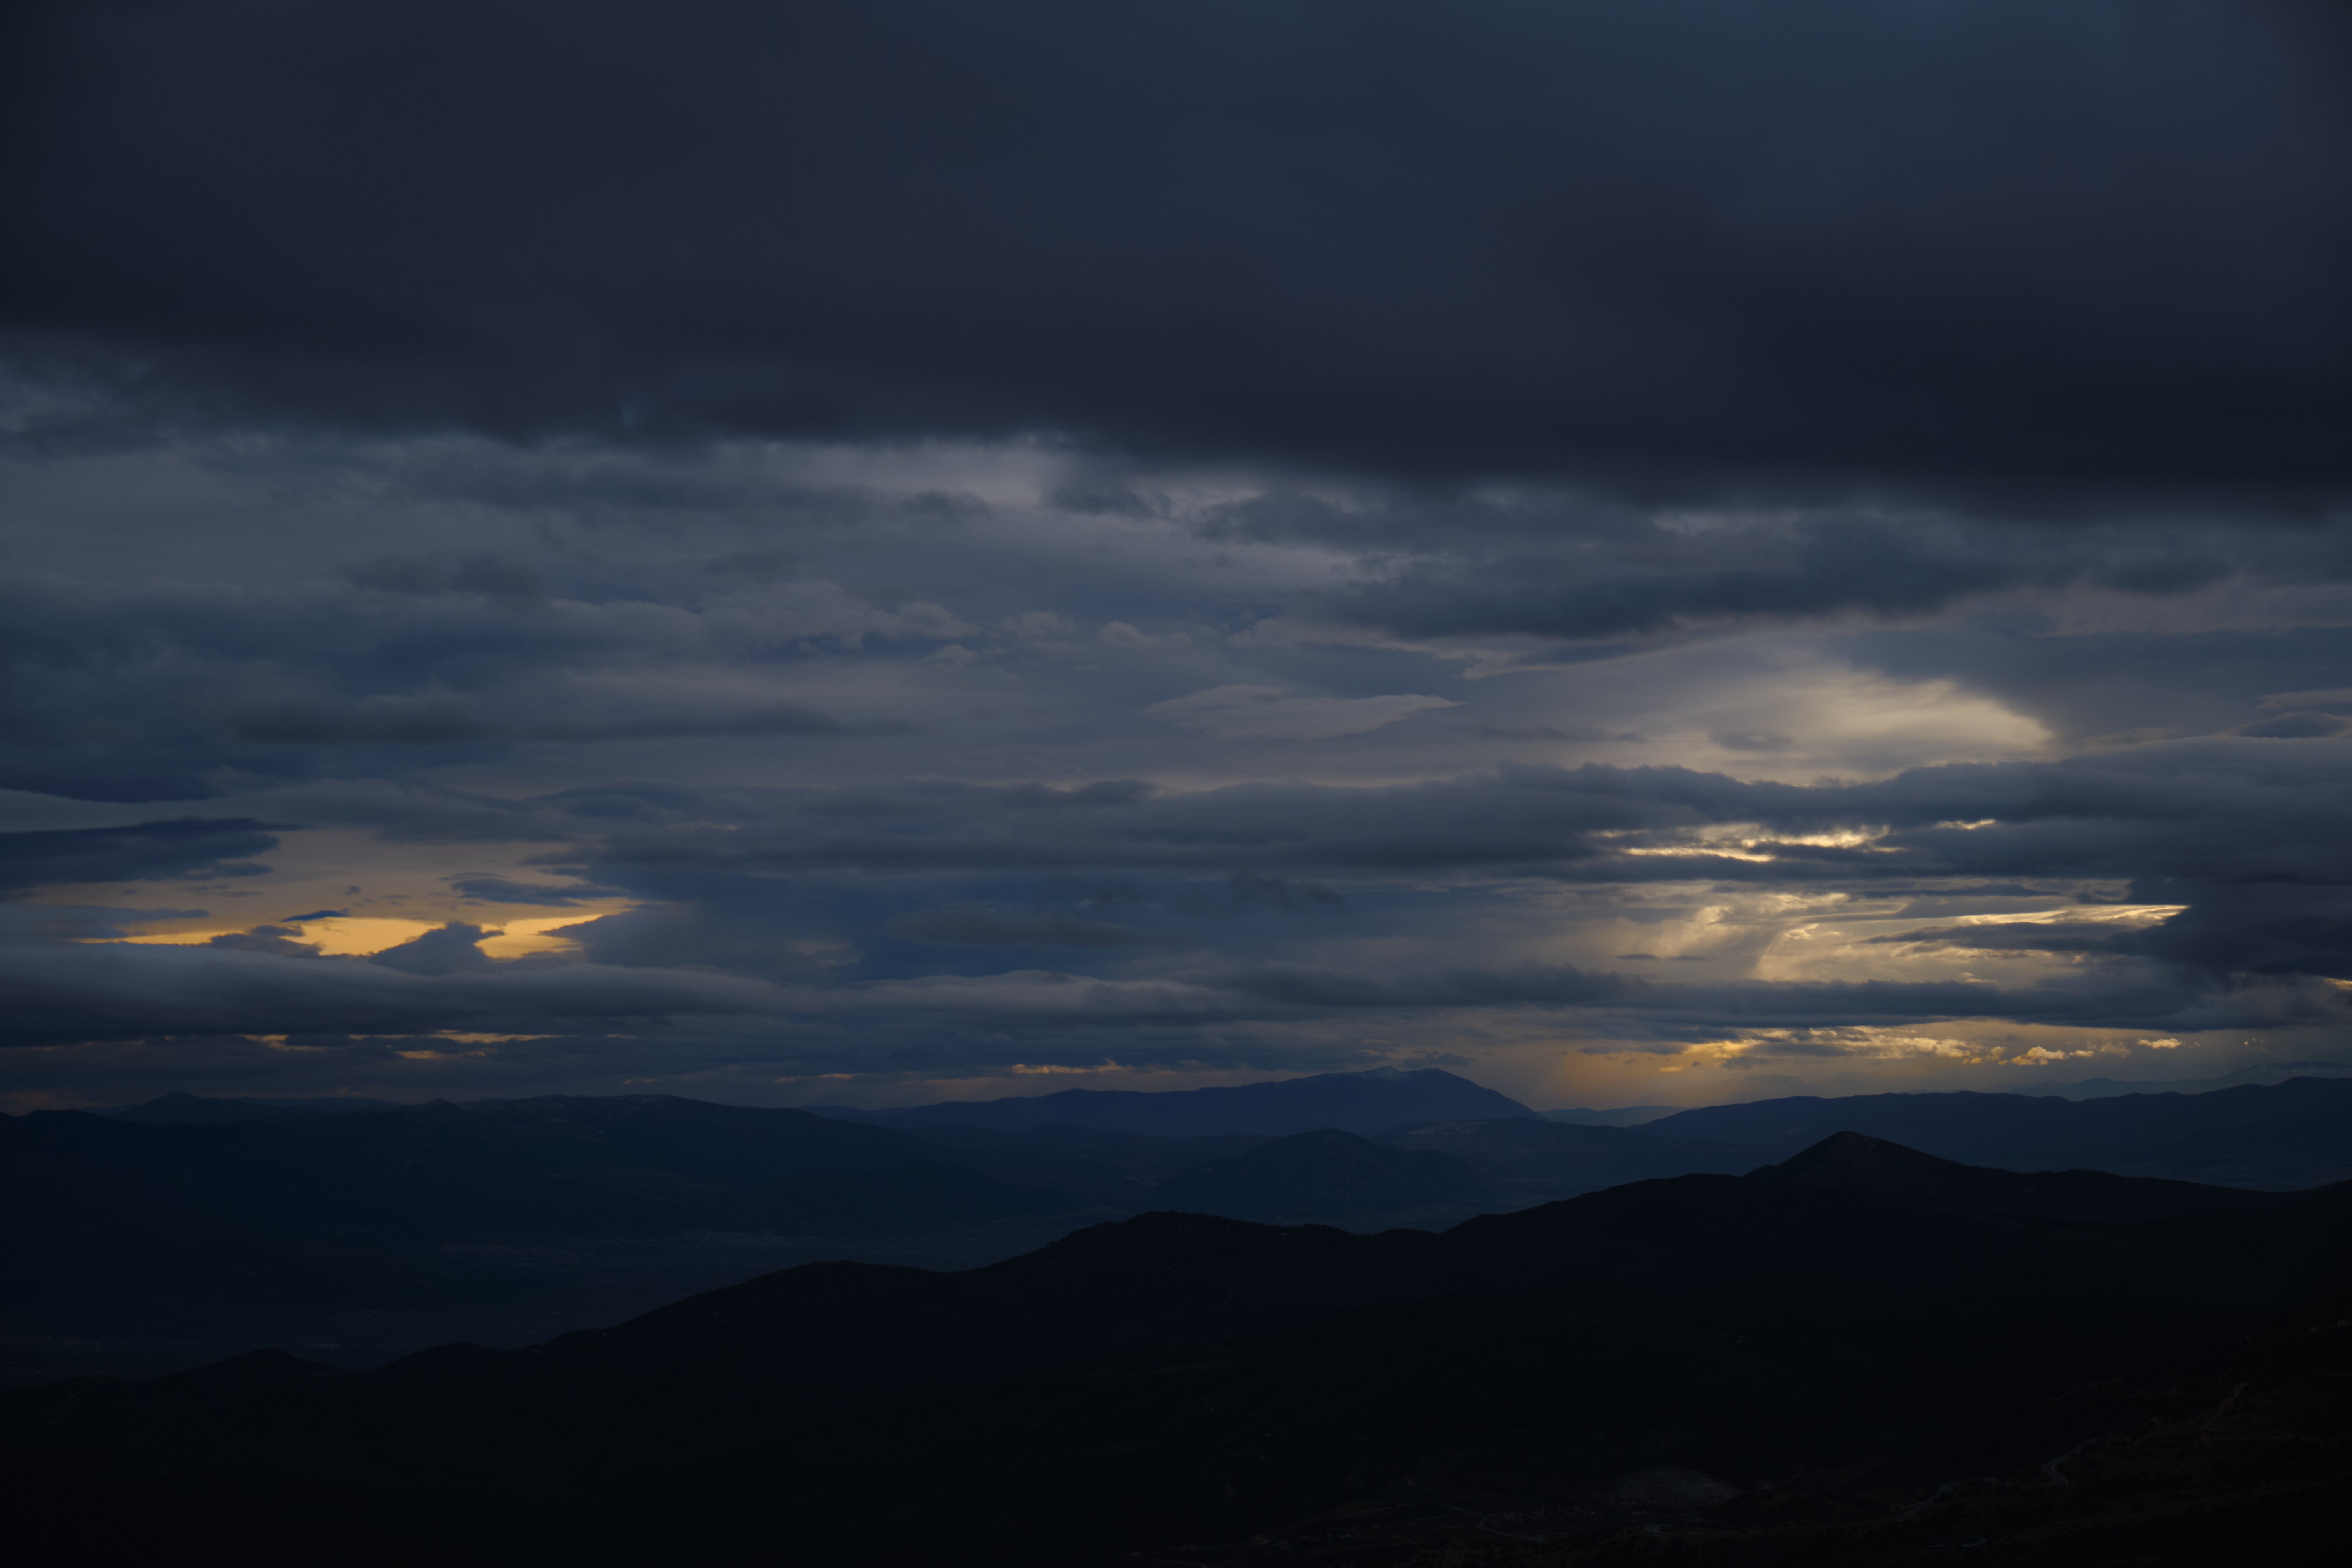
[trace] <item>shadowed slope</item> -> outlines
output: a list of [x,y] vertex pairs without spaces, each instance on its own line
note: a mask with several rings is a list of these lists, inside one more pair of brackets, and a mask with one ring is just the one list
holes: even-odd
[[1365,1236],[1168,1213],[1089,1227],[1030,1255],[961,1274],[835,1263],[795,1268],[504,1356],[450,1349],[362,1376],[295,1375],[278,1363],[225,1376],[215,1401],[104,1382],[0,1395],[0,1457],[105,1534],[112,1556],[51,1552],[55,1562],[106,1562],[189,1527],[122,1498],[177,1498],[241,1548],[240,1528],[176,1479],[207,1465],[290,1489],[376,1488],[501,1563],[748,1563],[780,1549],[824,1563],[1090,1565],[1186,1542],[1237,1542],[1318,1511],[1455,1497],[1412,1518],[1489,1515],[1515,1494],[1605,1531],[1627,1471],[1683,1468],[1746,1489],[1815,1466],[1858,1469],[1998,1408],[2231,1330],[2344,1272],[2352,1194],[2318,1192],[2217,1213],[2171,1183],[2056,1189],[2067,1205],[2156,1214],[2139,1221],[2002,1213],[2033,1179],[1964,1168],[1847,1137],[1752,1178],[1699,1175],[1636,1184],[1452,1229]]
[[1467,1204],[1480,1196],[1480,1185],[1468,1165],[1446,1154],[1391,1147],[1341,1131],[1327,1129],[1274,1140],[1234,1156],[1209,1161],[1171,1177],[1151,1194],[1155,1205],[1170,1209],[1272,1221],[1391,1212],[1423,1205]]
[[1758,1162],[1781,1159],[1839,1131],[1857,1131],[1950,1160],[2016,1170],[2094,1168],[2132,1174],[2226,1182],[2234,1185],[2295,1191],[2352,1177],[2352,1079],[2306,1079],[2195,1094],[2136,1094],[2082,1100],[2021,1094],[1948,1093],[1791,1098],[1687,1110],[1643,1125],[1636,1133],[1665,1142],[1736,1147]]
[[1748,1180],[1793,1189],[1867,1193],[1927,1211],[2022,1215],[2062,1220],[2137,1220],[2201,1213],[2242,1213],[2278,1207],[2288,1195],[2084,1171],[2019,1173],[1960,1164],[1857,1132],[1839,1132],[1785,1162],[1748,1173]]

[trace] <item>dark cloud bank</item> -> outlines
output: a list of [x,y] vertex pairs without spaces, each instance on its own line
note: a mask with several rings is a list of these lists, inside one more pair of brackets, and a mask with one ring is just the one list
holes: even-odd
[[9,323],[181,416],[320,418],[415,429],[460,419],[501,431],[717,427],[897,435],[1061,429],[1114,443],[1442,469],[1621,467],[1679,486],[1700,468],[2330,487],[2345,478],[2345,26],[2326,5],[1733,3],[951,5],[68,5],[29,8],[17,24],[20,121]]
[[2352,27],[2324,4],[1351,4],[24,6],[8,22],[11,232],[0,266],[8,569],[0,585],[0,941],[12,1084],[27,1095],[110,1100],[146,1087],[475,1091],[651,1084],[772,1101],[1065,1070],[1252,1074],[1462,1052],[1525,1099],[1572,1094],[1743,1093],[1763,1067],[2008,1087],[2075,1055],[2253,1052],[2333,1043],[2352,968]]

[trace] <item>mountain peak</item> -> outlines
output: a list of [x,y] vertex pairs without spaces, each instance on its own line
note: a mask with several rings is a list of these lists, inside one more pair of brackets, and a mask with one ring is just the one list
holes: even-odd
[[1878,1185],[1888,1182],[1915,1183],[1922,1179],[1948,1181],[1979,1169],[1937,1157],[1900,1144],[1852,1131],[1841,1131],[1822,1139],[1785,1161],[1750,1172],[1749,1178],[1784,1184],[1827,1185]]
[[2131,1219],[2169,1214],[2269,1207],[2284,1200],[2276,1194],[2082,1170],[2025,1173],[1959,1163],[1848,1130],[1822,1139],[1785,1161],[1751,1171],[1744,1180],[1786,1187],[1864,1194],[1926,1210],[2028,1215],[2068,1219]]

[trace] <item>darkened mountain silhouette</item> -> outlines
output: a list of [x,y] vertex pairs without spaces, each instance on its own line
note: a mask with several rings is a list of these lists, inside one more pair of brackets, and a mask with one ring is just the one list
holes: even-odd
[[1394,1147],[1328,1128],[1276,1139],[1233,1156],[1208,1161],[1175,1175],[1152,1192],[1155,1205],[1173,1209],[1279,1223],[1340,1215],[1392,1213],[1429,1205],[1469,1205],[1486,1194],[1472,1168],[1452,1155]]
[[393,1110],[219,1124],[140,1125],[75,1112],[37,1112],[0,1125],[0,1156],[25,1185],[44,1191],[25,1217],[120,1215],[173,1224],[227,1217],[256,1232],[320,1224],[361,1230],[429,1227],[490,1233],[622,1234],[688,1227],[885,1231],[1055,1206],[1033,1194],[972,1171],[946,1169],[942,1151],[904,1135],[809,1115],[647,1096],[426,1104]]
[[[23,1543],[47,1563],[123,1561],[162,1542],[204,1539],[254,1563],[306,1561],[277,1522],[325,1495],[368,1520],[396,1512],[414,1540],[447,1542],[442,1561],[551,1563],[1096,1563],[1129,1560],[1418,1562],[1433,1542],[1600,1549],[1714,1498],[1889,1466],[2082,1384],[2235,1331],[2343,1274],[2352,1191],[2221,1198],[2169,1184],[2051,1185],[1843,1138],[1768,1172],[1647,1181],[1452,1228],[1366,1236],[1164,1213],[1090,1227],[1029,1255],[961,1273],[835,1263],[789,1269],[596,1331],[503,1354],[454,1348],[355,1376],[265,1361],[211,1371],[212,1384],[89,1382],[0,1395],[0,1463],[48,1500]],[[1948,1477],[1893,1484],[1880,1514],[1919,1501]]]
[[1373,1137],[1401,1148],[1446,1153],[1480,1172],[1496,1196],[1518,1201],[1496,1206],[1519,1206],[1633,1181],[1700,1172],[1737,1173],[1759,1163],[1752,1152],[1687,1142],[1669,1142],[1622,1127],[1582,1125],[1521,1118],[1444,1121],[1379,1131]]
[[2163,1180],[2125,1177],[2094,1171],[2018,1173],[1965,1165],[1854,1132],[1840,1132],[1779,1164],[1752,1171],[1747,1179],[1785,1187],[1872,1194],[1932,1212],[2006,1215],[2064,1220],[2137,1220],[2201,1213],[2240,1213],[2278,1207],[2286,1195]]
[[[1276,1154],[1218,1173],[1187,1173],[1267,1143],[1257,1132],[1178,1136],[1051,1123],[1017,1131],[950,1123],[901,1130],[800,1112],[635,1095],[290,1112],[213,1123],[204,1100],[166,1096],[160,1122],[52,1112],[0,1121],[0,1234],[23,1263],[9,1301],[14,1335],[0,1338],[0,1384],[76,1371],[152,1372],[267,1339],[357,1364],[456,1336],[513,1346],[793,1263],[827,1257],[945,1268],[989,1264],[1097,1220],[1173,1206],[1368,1229],[1446,1223],[1651,1178],[1694,1173],[1727,1175],[1786,1160],[1808,1129],[1904,1121],[1943,1131],[1928,1152],[1993,1167],[2086,1167],[2146,1174],[2267,1173],[2273,1186],[2311,1185],[2352,1151],[2352,1106],[2335,1105],[2346,1085],[2322,1082],[2080,1103],[2028,1097],[1955,1095],[1788,1100],[1687,1113],[1641,1128],[1580,1127],[1524,1116],[1449,1118],[1373,1129],[1371,1142],[1461,1161],[1476,1185],[1371,1183],[1374,1155],[1315,1160]],[[1444,1075],[1345,1075],[1260,1087],[1309,1094],[1482,1089]],[[2017,1213],[2080,1217],[2095,1178],[2081,1173],[2003,1199]]]
[[1585,1108],[1562,1108],[1539,1112],[1545,1119],[1572,1124],[1615,1127],[1623,1127],[1639,1125],[1675,1113],[1676,1107],[1643,1105],[1639,1106],[1603,1109]]
[[1360,1133],[1417,1121],[1536,1114],[1514,1100],[1442,1069],[1379,1068],[1242,1086],[1166,1091],[1069,1089],[1042,1096],[872,1110],[819,1107],[826,1115],[883,1126],[908,1127],[944,1123],[1015,1131],[1057,1122],[1112,1131],[1185,1136],[1249,1133],[1273,1137],[1328,1127]]
[[2318,1059],[2299,1061],[2260,1063],[2215,1079],[2148,1080],[2095,1078],[2039,1089],[2037,1093],[2077,1100],[2143,1093],[2152,1094],[2169,1093],[2194,1094],[2252,1085],[2274,1085],[2298,1078],[2336,1079],[2352,1078],[2352,1062]]
[[[817,1256],[943,1264],[985,1263],[1034,1247],[1075,1226],[1156,1206],[1155,1184],[1189,1167],[1265,1142],[1255,1135],[1179,1139],[1062,1126],[1015,1133],[948,1127],[912,1133],[788,1110],[730,1107],[662,1096],[567,1097],[316,1112],[210,1115],[211,1101],[173,1095],[149,1118],[50,1112],[0,1120],[0,1231],[22,1267],[7,1300],[14,1337],[0,1342],[0,1376],[13,1382],[72,1370],[149,1371],[229,1347],[257,1332],[365,1361],[459,1333],[514,1344]],[[1381,1222],[1374,1194],[1318,1192],[1303,1166],[1286,1194],[1278,1171],[1263,1173],[1255,1198],[1286,1217]],[[1455,1184],[1437,1224],[1479,1205]],[[1396,1206],[1425,1205],[1414,1188]]]
[[1084,1219],[1098,1191],[1144,1188],[1129,1173],[1028,1155],[964,1155],[893,1132],[806,1115],[646,1098],[449,1104],[230,1121],[142,1122],[64,1111],[0,1119],[0,1237],[12,1258],[0,1368],[18,1378],[58,1367],[148,1368],[185,1362],[194,1347],[248,1342],[256,1332],[360,1356],[469,1333],[517,1342],[808,1258],[859,1249],[879,1257],[919,1238],[936,1238],[922,1256],[982,1261],[1033,1247]]
[[1045,1156],[1060,1163],[1085,1162],[1135,1173],[1156,1181],[1206,1161],[1239,1153],[1266,1141],[1266,1135],[1252,1133],[1182,1136],[1117,1131],[1066,1123],[1052,1123],[1014,1131],[948,1123],[908,1126],[902,1131],[925,1142],[956,1149]]
[[329,1098],[277,1100],[202,1097],[183,1091],[169,1093],[142,1104],[92,1112],[114,1119],[150,1124],[195,1124],[277,1120],[290,1117],[394,1109],[399,1102],[355,1098]]
[[1966,1093],[1874,1095],[1833,1099],[1801,1097],[1686,1110],[1633,1130],[1664,1142],[1733,1147],[1762,1160],[1780,1160],[1836,1131],[1853,1130],[1949,1159],[2016,1170],[2083,1168],[2286,1190],[2352,1177],[2352,1079],[2300,1079],[2272,1086],[2249,1086],[2198,1094],[2137,1094],[2080,1100],[2042,1096]]

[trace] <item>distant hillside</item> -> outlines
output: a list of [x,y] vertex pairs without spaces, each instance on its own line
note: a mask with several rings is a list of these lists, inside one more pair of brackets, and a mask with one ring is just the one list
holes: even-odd
[[2022,1173],[1965,1165],[1855,1132],[1839,1132],[1780,1163],[1748,1173],[1748,1181],[1792,1189],[1863,1193],[1891,1198],[1926,1212],[2002,1215],[2065,1221],[2135,1221],[2192,1214],[2251,1213],[2294,1202],[2294,1196],[2182,1182],[2121,1176],[2088,1170]]
[[2231,1088],[2276,1085],[2296,1078],[2352,1078],[2352,1061],[2314,1060],[2257,1064],[2221,1077],[2199,1079],[2149,1080],[2096,1078],[2030,1091],[2038,1094],[2077,1100],[2141,1093],[2200,1094]]
[[1416,1121],[1536,1115],[1516,1100],[1443,1069],[1378,1068],[1242,1086],[1161,1091],[1070,1089],[1045,1095],[873,1110],[829,1107],[808,1108],[829,1116],[895,1128],[951,1124],[1013,1132],[1060,1122],[1118,1131],[1190,1136],[1244,1133],[1276,1136],[1328,1128],[1360,1133]]
[[1496,1194],[1512,1200],[1495,1206],[1517,1207],[1641,1180],[1700,1173],[1738,1174],[1760,1163],[1752,1150],[1662,1140],[1636,1128],[1585,1125],[1520,1117],[1429,1122],[1376,1132],[1374,1138],[1402,1149],[1445,1153],[1466,1163],[1478,1173]]
[[1449,1154],[1395,1147],[1328,1128],[1269,1141],[1242,1153],[1202,1163],[1160,1184],[1150,1195],[1155,1208],[1279,1222],[1388,1213],[1430,1205],[1471,1205],[1486,1194],[1471,1167]]
[[361,1098],[269,1099],[203,1097],[185,1092],[173,1092],[140,1105],[111,1108],[89,1112],[112,1119],[155,1125],[221,1123],[273,1120],[302,1116],[397,1109],[400,1102]]
[[2076,1100],[2042,1095],[1960,1093],[1790,1098],[1685,1110],[1633,1130],[1635,1134],[1674,1143],[1744,1151],[1762,1163],[1779,1160],[1835,1132],[1855,1131],[1948,1159],[2015,1170],[2085,1168],[2283,1191],[2352,1178],[2352,1079],[2299,1079],[2272,1086],[2248,1086],[2197,1094],[2137,1094]]
[[[1168,1095],[1060,1095],[915,1113],[1065,1117],[1091,1104],[1186,1126],[1311,1122],[1293,1131],[1150,1132],[1056,1121],[1015,1130],[949,1122],[897,1126],[658,1096],[565,1097],[367,1109],[267,1110],[178,1095],[126,1116],[48,1111],[0,1120],[0,1243],[16,1266],[0,1384],[76,1371],[143,1371],[186,1364],[266,1335],[352,1365],[455,1337],[511,1345],[814,1257],[960,1268],[992,1263],[1100,1220],[1169,1208],[1376,1229],[1442,1225],[1661,1178],[1753,1173],[1845,1131],[1968,1165],[2058,1176],[2002,1176],[1979,1210],[2084,1219],[2105,1214],[2118,1175],[2285,1192],[2352,1177],[2352,1081],[2333,1080],[2079,1101],[2041,1096],[1956,1094],[1787,1100],[1685,1111],[1634,1128],[1561,1123],[1444,1072],[1354,1074]],[[1431,1115],[1432,1105],[1467,1106],[1477,1114]]]
[[1610,1109],[1570,1108],[1557,1109],[1541,1112],[1544,1119],[1571,1124],[1619,1127],[1636,1126],[1674,1114],[1679,1108],[1671,1106],[1642,1105]]
[[[0,1385],[79,1371],[142,1372],[206,1358],[261,1334],[356,1363],[457,1337],[514,1344],[812,1258],[850,1258],[946,1268],[988,1264],[1090,1223],[1169,1205],[1160,1184],[1265,1142],[1264,1133],[1165,1136],[1055,1124],[1016,1132],[949,1125],[900,1130],[788,1110],[721,1105],[667,1096],[562,1097],[332,1110],[174,1095],[111,1116],[64,1110],[0,1118],[0,1243],[16,1265],[0,1356]],[[1525,1188],[1474,1177],[1452,1160],[1407,1153],[1332,1132],[1396,1169],[1448,1172],[1450,1179],[1381,1186],[1297,1159],[1249,1165],[1249,1180],[1223,1195],[1213,1183],[1182,1200],[1195,1208],[1364,1226],[1431,1225],[1586,1189],[1590,1179]],[[1374,1080],[1371,1098],[1392,1115],[1396,1087]]]
[[460,1336],[513,1344],[814,1257],[853,1255],[980,1264],[1037,1245],[1088,1219],[1137,1209],[1149,1183],[1122,1170],[1079,1160],[942,1148],[898,1132],[803,1114],[648,1097],[575,1098],[214,1119],[202,1100],[155,1120],[61,1111],[0,1118],[0,1245],[11,1260],[0,1383],[83,1370],[153,1370],[267,1337],[363,1361]]

